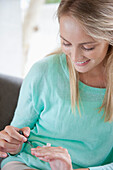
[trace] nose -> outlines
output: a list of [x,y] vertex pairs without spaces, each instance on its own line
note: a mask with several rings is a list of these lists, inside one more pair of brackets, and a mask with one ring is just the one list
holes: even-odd
[[70,54],[71,56],[72,61],[74,61],[75,62],[79,57],[80,59],[81,53],[80,55],[80,50],[77,48],[73,47],[71,50]]

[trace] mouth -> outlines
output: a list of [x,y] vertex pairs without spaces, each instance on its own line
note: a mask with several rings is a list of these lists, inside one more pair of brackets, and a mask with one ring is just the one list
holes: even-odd
[[74,63],[78,66],[83,66],[89,63],[90,61],[90,59],[87,60],[82,62],[76,62]]

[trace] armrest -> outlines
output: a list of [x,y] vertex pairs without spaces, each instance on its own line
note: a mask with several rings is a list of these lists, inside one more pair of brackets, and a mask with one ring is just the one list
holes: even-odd
[[6,75],[0,74],[0,130],[4,129],[5,126],[9,124],[10,124],[11,121],[14,113],[15,108],[16,108],[19,92],[21,86],[22,80],[21,78],[14,77]]

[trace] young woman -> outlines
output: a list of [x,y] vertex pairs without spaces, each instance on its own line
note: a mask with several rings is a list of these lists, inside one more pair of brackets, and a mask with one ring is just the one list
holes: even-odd
[[[70,170],[74,169],[83,170],[113,170],[113,0],[62,0],[58,9],[58,17],[60,26],[61,50],[55,54],[47,57],[38,62],[33,66],[23,82],[15,115],[12,121],[11,126],[7,126],[4,130],[0,132],[0,154],[6,157],[8,152],[10,156],[2,162],[2,170],[38,169],[45,170]],[[27,143],[25,143],[27,136],[33,148]],[[23,132],[24,136],[19,134],[19,130]],[[51,146],[46,145],[49,142]]]

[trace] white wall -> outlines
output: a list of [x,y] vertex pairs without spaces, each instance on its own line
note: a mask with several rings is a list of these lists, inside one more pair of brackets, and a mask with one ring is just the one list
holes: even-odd
[[21,17],[20,0],[0,0],[0,73],[8,74],[11,75],[21,77],[22,57],[22,40]]
[[[0,73],[1,73],[7,74],[19,77],[25,76],[31,67],[34,63],[35,62],[41,59],[47,54],[51,52],[57,47],[59,46],[59,40],[58,35],[59,31],[59,27],[58,22],[56,17],[55,19],[55,14],[57,10],[58,6],[58,4],[51,4],[53,5],[47,4],[43,5],[40,15],[40,17],[37,21],[38,27],[39,27],[39,31],[35,32],[32,36],[31,44],[30,49],[28,55],[28,59],[26,65],[25,64],[23,68],[23,62],[24,60],[22,54],[22,20],[21,16],[22,12],[20,6],[20,0],[0,0]],[[24,71],[24,76],[23,74]]]

